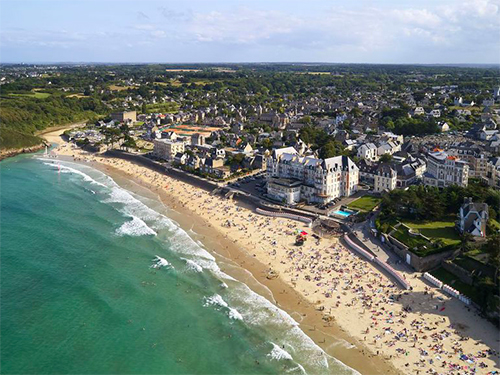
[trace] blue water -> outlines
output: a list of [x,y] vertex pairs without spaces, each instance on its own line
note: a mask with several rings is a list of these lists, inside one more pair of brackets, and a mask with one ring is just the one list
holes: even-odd
[[347,217],[353,214],[350,212],[348,212],[340,210],[337,210],[332,213],[339,215],[346,217]]
[[223,273],[212,255],[168,217],[168,211],[158,202],[124,189],[108,176],[88,166],[48,159],[42,160],[25,155],[1,161],[1,294],[1,374],[274,374],[278,373],[343,374],[353,372],[324,353],[299,328],[292,318],[242,283]]

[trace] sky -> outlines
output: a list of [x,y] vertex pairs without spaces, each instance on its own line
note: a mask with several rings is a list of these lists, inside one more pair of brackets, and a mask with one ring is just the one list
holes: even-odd
[[154,62],[168,63],[267,62],[389,63],[448,64],[462,63],[473,64],[500,63],[500,0],[250,0],[0,0],[0,63],[98,62],[129,63]]

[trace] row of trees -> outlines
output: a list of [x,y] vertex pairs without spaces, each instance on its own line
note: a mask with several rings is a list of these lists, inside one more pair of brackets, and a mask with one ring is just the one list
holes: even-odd
[[406,190],[396,189],[387,193],[383,196],[382,203],[381,218],[392,219],[408,219],[427,220],[431,221],[440,219],[447,215],[454,215],[458,214],[459,209],[466,197],[471,197],[474,202],[483,202],[488,203],[490,218],[495,219],[498,217],[500,210],[500,192],[490,188],[478,182],[472,182],[466,187],[462,187],[455,185],[442,189],[422,185],[412,186]]

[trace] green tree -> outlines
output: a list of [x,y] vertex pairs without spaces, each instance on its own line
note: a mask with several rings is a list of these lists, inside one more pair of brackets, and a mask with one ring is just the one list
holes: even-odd
[[393,156],[391,154],[385,153],[387,154],[383,154],[380,158],[380,162],[385,163],[391,162],[393,160]]

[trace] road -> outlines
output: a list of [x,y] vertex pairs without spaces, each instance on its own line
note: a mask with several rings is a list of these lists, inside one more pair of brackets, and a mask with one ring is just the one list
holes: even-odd
[[406,272],[411,273],[415,271],[410,266],[403,262],[401,258],[391,250],[387,249],[381,242],[381,241],[372,234],[371,229],[375,228],[374,222],[377,215],[376,213],[367,220],[363,222],[355,224],[352,229],[358,239],[380,259],[390,265],[397,270],[403,270]]

